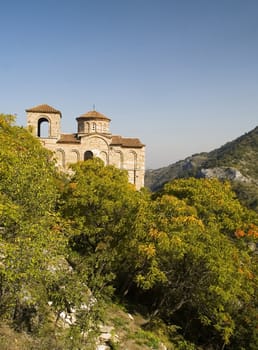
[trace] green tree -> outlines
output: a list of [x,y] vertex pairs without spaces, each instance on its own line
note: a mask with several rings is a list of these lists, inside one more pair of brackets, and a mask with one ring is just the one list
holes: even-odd
[[[40,142],[29,134],[27,130],[13,125],[14,120],[13,116],[0,115],[0,140],[1,144],[0,155],[0,292],[1,296],[0,303],[1,319],[11,322],[16,328],[34,331],[41,328],[50,315],[57,317],[62,309],[64,310],[64,301],[61,297],[64,293],[63,288],[54,293],[54,286],[61,285],[63,275],[67,266],[65,262],[68,253],[67,234],[69,227],[56,211],[57,201],[59,197],[60,186],[60,177],[52,160],[52,154],[41,146]],[[74,284],[75,274],[69,273],[67,277],[67,291]],[[71,304],[75,304],[78,298],[74,294],[66,298]],[[50,309],[48,304],[59,292],[60,296]]]
[[136,191],[132,185],[128,183],[127,174],[111,166],[104,166],[103,162],[99,159],[94,159],[72,165],[73,174],[64,191],[63,200],[62,211],[65,218],[70,221],[73,231],[70,241],[73,251],[71,259],[76,266],[85,276],[85,281],[94,295],[104,295],[115,276],[114,271],[114,264],[117,257],[120,253],[118,250],[119,242],[124,239],[128,231],[128,220],[134,209],[134,196]]
[[221,232],[233,237],[236,230],[251,223],[257,223],[258,217],[256,213],[247,209],[241,205],[233,191],[229,182],[222,182],[217,179],[199,179],[192,178],[188,179],[178,179],[166,184],[162,193],[173,195],[180,199],[183,199],[188,204],[196,208],[198,217],[202,220],[205,225],[211,227],[215,228]]
[[[245,223],[245,215],[247,220],[255,218],[252,212],[247,213],[236,200],[226,184],[221,184],[216,181],[205,184],[200,180],[191,180],[179,180],[167,185],[162,193],[156,194],[152,206],[153,214],[152,228],[149,232],[150,248],[148,252],[149,261],[145,262],[144,268],[137,277],[138,287],[145,291],[143,299],[154,315],[158,315],[169,323],[174,323],[181,327],[186,337],[198,344],[206,343],[209,338],[210,345],[219,344],[223,347],[239,335],[239,325],[246,316],[246,308],[251,309],[254,316],[255,293],[257,286],[252,258],[246,246],[242,249],[236,240],[232,240],[233,232],[240,226],[251,225]],[[164,278],[159,281],[153,278],[153,271]],[[249,333],[254,322],[254,317],[249,317]]]
[[36,220],[47,212],[53,211],[58,195],[58,189],[57,185],[58,177],[54,162],[51,160],[52,156],[51,152],[42,147],[39,141],[35,138],[23,128],[12,125],[13,120],[12,116],[0,115],[0,141],[1,145],[0,154],[0,191],[8,196],[15,204],[19,205],[25,211],[24,215],[28,215]]

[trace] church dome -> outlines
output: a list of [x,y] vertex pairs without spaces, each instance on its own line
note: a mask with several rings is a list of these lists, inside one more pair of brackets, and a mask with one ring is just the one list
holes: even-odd
[[94,110],[87,112],[76,118],[78,125],[78,136],[82,136],[86,134],[98,133],[105,134],[109,134],[109,124],[111,120],[104,115]]
[[83,114],[77,118],[75,119],[79,120],[83,120],[81,119],[88,120],[100,120],[111,121],[111,119],[110,119],[104,115],[94,110],[87,112]]

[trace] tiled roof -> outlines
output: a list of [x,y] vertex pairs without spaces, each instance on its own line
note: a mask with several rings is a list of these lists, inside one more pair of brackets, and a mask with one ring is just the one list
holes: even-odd
[[94,110],[92,111],[90,111],[84,114],[77,118],[76,117],[77,121],[79,119],[98,119],[110,121],[110,119],[106,117],[106,116]]
[[62,134],[61,133],[60,138],[57,142],[58,143],[80,143],[80,139],[78,139],[76,134]]
[[113,136],[112,139],[110,146],[119,145],[122,147],[143,148],[142,147],[144,146],[138,138],[124,138],[120,136]]
[[46,104],[41,104],[43,105],[39,105],[25,110],[27,111],[25,112],[30,112],[47,113],[57,113],[61,115],[61,112],[50,106]]

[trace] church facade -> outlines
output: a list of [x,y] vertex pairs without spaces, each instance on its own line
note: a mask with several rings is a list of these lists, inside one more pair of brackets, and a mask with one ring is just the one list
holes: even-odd
[[128,173],[128,180],[132,183],[139,189],[144,186],[145,160],[145,145],[137,138],[126,138],[119,135],[113,135],[110,131],[110,119],[104,115],[94,110],[88,112],[76,118],[77,124],[77,132],[72,134],[61,134],[61,120],[62,116],[61,112],[48,105],[44,104],[26,110],[27,116],[27,126],[32,131],[33,135],[40,138],[43,145],[54,153],[57,164],[61,169],[66,170],[70,164],[96,157],[101,158],[106,165],[113,165],[120,169],[125,169]]

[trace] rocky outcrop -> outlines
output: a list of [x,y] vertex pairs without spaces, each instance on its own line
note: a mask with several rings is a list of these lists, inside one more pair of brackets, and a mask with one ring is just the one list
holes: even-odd
[[251,180],[247,177],[243,175],[240,171],[232,167],[214,167],[216,168],[201,169],[200,172],[200,177],[203,178],[217,178],[221,180],[237,181],[246,182],[250,182]]
[[118,343],[118,337],[115,333],[114,335],[114,328],[115,327],[102,325],[102,326],[99,327],[100,335],[99,335],[97,343],[96,350],[108,350],[112,349],[112,345],[110,344]]

